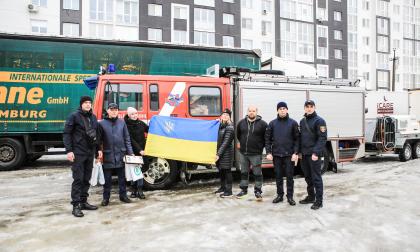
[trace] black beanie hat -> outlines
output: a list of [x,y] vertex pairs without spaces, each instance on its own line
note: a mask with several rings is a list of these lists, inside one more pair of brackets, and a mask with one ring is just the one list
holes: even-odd
[[232,111],[229,109],[227,108],[223,110],[222,114],[225,113],[227,113],[231,118]]
[[92,103],[92,98],[89,96],[82,96],[80,99],[80,107],[84,102],[88,101],[91,101]]
[[287,103],[282,101],[278,103],[277,106],[277,110],[282,107],[286,108],[287,110],[288,108]]

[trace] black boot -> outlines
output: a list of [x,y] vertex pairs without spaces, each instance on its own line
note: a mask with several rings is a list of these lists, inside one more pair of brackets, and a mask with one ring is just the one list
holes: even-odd
[[134,191],[131,192],[130,197],[131,198],[136,198],[138,194],[138,192],[134,190]]
[[146,199],[145,194],[144,196],[143,190],[139,189],[137,193],[137,197],[140,199]]
[[83,217],[84,215],[81,209],[81,208],[80,204],[77,204],[73,206],[72,214],[76,217]]
[[302,200],[298,202],[301,204],[308,204],[313,203],[315,202],[315,198],[313,197],[307,196]]
[[83,202],[85,203],[81,203],[81,210],[96,210],[99,208],[96,206],[92,205],[87,202]]
[[311,207],[311,209],[316,210],[317,210],[323,207],[323,203],[320,201],[316,201]]
[[247,195],[247,190],[243,189],[242,188],[241,192],[239,192],[236,196],[236,198],[242,198]]
[[222,187],[221,187],[216,191],[213,193],[218,194],[225,192],[224,191],[226,190]]
[[101,203],[102,206],[108,206],[109,204],[109,199],[103,199]]
[[292,197],[288,197],[287,199],[288,203],[292,206],[296,205],[296,203]]
[[283,201],[283,196],[277,195],[277,197],[271,202],[275,204]]
[[120,201],[124,202],[125,203],[131,203],[131,201],[126,195],[124,196],[120,196]]

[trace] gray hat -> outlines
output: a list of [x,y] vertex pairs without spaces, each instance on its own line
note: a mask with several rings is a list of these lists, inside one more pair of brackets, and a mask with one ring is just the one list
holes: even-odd
[[108,105],[108,109],[119,109],[119,108],[118,104],[114,103],[109,103]]

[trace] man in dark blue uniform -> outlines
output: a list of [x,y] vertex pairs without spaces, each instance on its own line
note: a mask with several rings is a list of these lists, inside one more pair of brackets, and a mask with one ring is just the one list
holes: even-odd
[[321,160],[327,139],[327,130],[326,123],[315,111],[315,102],[312,100],[307,100],[304,105],[305,114],[303,119],[300,121],[301,141],[300,143],[302,156],[302,161],[301,165],[307,185],[307,191],[308,195],[298,203],[302,204],[308,204],[313,203],[310,209],[317,210],[323,206],[323,183],[321,175]]

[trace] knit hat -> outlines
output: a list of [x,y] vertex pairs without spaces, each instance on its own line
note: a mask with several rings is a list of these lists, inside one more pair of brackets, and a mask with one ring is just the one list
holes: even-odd
[[227,108],[223,110],[222,114],[226,113],[227,114],[231,117],[232,111],[229,109]]
[[136,109],[133,107],[128,107],[127,110],[127,114],[129,115],[134,114],[138,112],[137,109]]
[[81,96],[79,105],[82,106],[83,103],[87,101],[88,101],[92,102],[92,98],[89,96]]
[[282,107],[286,108],[287,110],[288,108],[287,103],[282,101],[278,103],[277,106],[277,110]]

